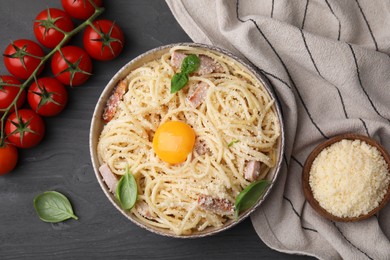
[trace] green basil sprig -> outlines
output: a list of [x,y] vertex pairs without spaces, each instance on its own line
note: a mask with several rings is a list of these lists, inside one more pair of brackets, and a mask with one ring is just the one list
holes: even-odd
[[183,73],[178,73],[174,74],[171,80],[171,94],[175,93],[182,89],[187,83],[189,79],[187,74]]
[[74,213],[70,202],[67,197],[60,193],[56,191],[48,191],[38,195],[34,199],[34,207],[39,217],[42,221],[47,222],[55,223],[60,222],[72,218],[77,220],[78,218]]
[[199,57],[194,54],[191,54],[189,55],[183,59],[183,61],[181,65],[181,73],[189,74],[196,71],[200,65],[200,61]]
[[236,198],[235,205],[235,214],[237,218],[239,214],[239,213],[248,209],[252,207],[258,200],[263,194],[270,183],[269,181],[265,180],[259,180],[252,183],[248,186],[242,191],[240,192]]
[[179,73],[174,74],[174,75],[171,80],[171,88],[170,93],[172,94],[177,92],[183,88],[188,82],[189,78],[188,77],[189,74],[195,71],[199,68],[200,64],[200,60],[199,57],[193,54],[189,55],[183,59],[181,66],[181,72]]
[[116,192],[116,196],[119,201],[122,208],[123,209],[127,210],[131,209],[135,205],[137,198],[138,193],[137,190],[137,184],[133,175],[129,170],[127,167],[126,172],[123,176],[122,176],[117,185]]

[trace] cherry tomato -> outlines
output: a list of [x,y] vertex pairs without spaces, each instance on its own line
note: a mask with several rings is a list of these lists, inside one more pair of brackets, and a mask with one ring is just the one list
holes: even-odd
[[[62,0],[62,5],[65,11],[71,16],[77,19],[87,20],[95,11],[95,9],[93,6],[89,1],[90,0]],[[96,6],[101,7],[103,3],[103,0],[93,0]]]
[[[0,113],[1,115],[1,110],[5,110],[9,107],[16,97],[20,90],[20,88],[21,82],[13,76],[3,75],[4,76],[0,76]],[[24,104],[26,97],[26,92],[23,90],[20,95],[17,101],[16,102],[17,108],[19,108]],[[10,111],[14,111],[14,105],[10,110]]]
[[0,175],[4,175],[12,171],[15,167],[17,163],[18,159],[18,154],[17,150],[14,146],[10,144],[4,143],[4,144],[0,146]]
[[45,132],[45,126],[43,121],[41,117],[33,111],[29,109],[21,109],[9,115],[6,122],[5,127],[5,132],[9,141],[17,147],[22,148],[30,148],[40,143],[44,136]]
[[65,12],[59,9],[53,8],[49,8],[43,11],[38,14],[35,20],[34,25],[34,33],[38,41],[44,46],[48,48],[55,48],[61,41],[64,37],[63,32],[59,31],[54,27],[56,27],[65,32],[69,32],[73,30],[74,26],[70,16]]
[[56,52],[53,56],[51,64],[52,71],[55,76],[57,80],[66,85],[73,86],[78,86],[82,84],[87,81],[91,74],[92,70],[92,63],[91,59],[86,51],[79,47],[75,46],[68,46],[61,48],[61,52]]
[[65,108],[68,98],[68,94],[64,85],[54,78],[45,77],[39,79],[35,82],[31,84],[28,93],[28,102],[31,108],[38,114],[42,116],[53,116],[58,114]]
[[121,52],[123,48],[124,44],[124,35],[122,31],[119,26],[112,21],[108,20],[98,20],[93,22],[93,26],[89,25],[86,29],[83,36],[83,44],[85,49],[92,58],[99,60],[109,60],[113,59],[118,56]]
[[[27,79],[39,65],[41,59],[44,55],[42,48],[34,41],[24,39],[20,39],[15,41],[7,46],[4,52],[4,63],[7,69],[10,73],[18,78],[23,79]],[[38,73],[38,74],[42,71],[43,67],[42,65]]]

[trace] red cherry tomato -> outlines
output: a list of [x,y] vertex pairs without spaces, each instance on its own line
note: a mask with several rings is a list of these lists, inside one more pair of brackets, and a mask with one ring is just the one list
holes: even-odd
[[[4,76],[0,76],[0,113],[1,115],[1,110],[5,110],[9,107],[16,97],[20,90],[20,88],[21,82],[13,76],[3,75]],[[24,103],[26,98],[26,94],[24,90],[23,90],[20,95],[17,101],[16,102],[17,108],[20,108]],[[11,107],[10,111],[14,111],[15,107]]]
[[74,26],[70,16],[65,12],[59,9],[53,8],[49,8],[43,11],[38,14],[34,23],[34,33],[38,41],[44,46],[48,48],[55,48],[61,41],[64,37],[63,32],[56,30],[54,26],[65,32],[69,32],[73,30]]
[[64,85],[54,78],[45,77],[39,79],[35,82],[31,84],[28,93],[28,102],[31,108],[38,114],[42,116],[53,116],[58,114],[65,108],[68,98],[68,94]]
[[75,46],[68,46],[61,48],[61,53],[57,52],[53,55],[51,65],[53,74],[55,75],[56,79],[66,85],[73,86],[78,86],[86,82],[91,74],[92,70],[92,63],[91,59],[86,51],[79,47]]
[[45,132],[45,126],[43,121],[41,117],[33,111],[29,109],[21,109],[9,115],[6,122],[5,127],[5,132],[9,141],[10,142],[17,147],[22,148],[30,148],[40,143],[44,136]]
[[[10,73],[18,78],[23,79],[27,79],[39,65],[41,59],[44,55],[42,48],[38,44],[33,41],[24,39],[19,39],[8,45],[4,52],[4,63],[7,69]],[[42,65],[38,73],[38,74],[42,71],[43,67]]]
[[17,150],[14,146],[10,144],[4,143],[4,144],[0,146],[0,175],[4,175],[12,171],[15,167],[17,163],[18,159],[18,154]]
[[124,35],[122,31],[119,26],[112,21],[108,20],[98,20],[93,22],[92,26],[88,26],[85,31],[83,37],[83,44],[85,49],[91,57],[95,59],[104,61],[113,59],[118,56],[121,52],[123,48],[124,44]]
[[[95,11],[95,9],[93,6],[89,1],[90,0],[62,0],[62,5],[65,11],[71,16],[77,19],[87,20]],[[96,6],[101,7],[103,3],[103,0],[93,0]]]

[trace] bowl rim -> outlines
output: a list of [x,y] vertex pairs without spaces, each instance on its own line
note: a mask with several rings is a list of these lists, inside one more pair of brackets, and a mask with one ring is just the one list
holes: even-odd
[[[210,236],[231,228],[244,220],[254,211],[258,208],[269,195],[277,179],[280,174],[282,162],[284,157],[285,141],[284,122],[279,102],[274,93],[272,85],[264,75],[260,73],[258,69],[249,62],[238,57],[229,51],[216,46],[198,43],[184,42],[179,43],[174,43],[161,46],[151,49],[139,55],[132,59],[119,69],[105,86],[101,93],[94,109],[90,126],[89,143],[90,156],[95,175],[101,188],[109,200],[119,212],[136,225],[153,233],[164,236],[176,238],[198,238]],[[160,51],[168,50],[176,46],[185,46],[197,48],[201,48],[224,55],[238,63],[250,72],[262,85],[274,102],[274,109],[279,121],[280,129],[280,133],[278,147],[278,159],[273,171],[273,175],[271,181],[263,195],[256,203],[253,207],[240,214],[239,219],[228,221],[221,227],[213,229],[209,231],[195,232],[189,235],[178,235],[169,230],[164,230],[145,225],[134,218],[131,213],[126,213],[119,205],[117,201],[113,198],[113,194],[109,191],[99,172],[99,165],[96,147],[94,144],[94,139],[99,137],[101,130],[96,133],[97,123],[101,118],[99,111],[99,106],[105,106],[107,99],[103,98],[110,94],[119,81],[128,75],[121,75],[135,64],[146,57]]]
[[388,171],[390,175],[390,157],[388,153],[381,144],[379,144],[376,140],[372,138],[367,136],[354,133],[345,133],[333,137],[321,143],[314,148],[307,158],[304,165],[302,175],[302,186],[305,198],[309,203],[314,210],[322,216],[330,220],[338,222],[354,222],[363,220],[368,218],[372,216],[382,209],[390,199],[390,182],[387,188],[387,192],[378,206],[373,209],[366,214],[355,217],[341,217],[335,216],[320,206],[319,202],[314,198],[312,190],[309,181],[311,167],[314,160],[319,155],[321,151],[333,144],[339,142],[343,140],[359,140],[363,141],[372,146],[377,148],[380,152],[385,160],[388,166]]

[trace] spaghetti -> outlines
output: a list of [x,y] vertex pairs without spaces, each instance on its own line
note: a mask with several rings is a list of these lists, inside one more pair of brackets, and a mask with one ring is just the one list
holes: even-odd
[[[233,214],[200,206],[199,199],[212,198],[209,202],[222,201],[233,204],[238,193],[251,183],[244,173],[248,167],[248,162],[259,162],[260,168],[256,179],[265,178],[270,169],[275,166],[277,157],[276,147],[281,131],[273,100],[259,81],[243,66],[224,55],[200,48],[185,46],[177,46],[172,48],[160,58],[134,70],[124,79],[127,88],[112,120],[105,125],[98,142],[98,154],[100,163],[108,166],[115,175],[119,176],[125,173],[126,167],[130,167],[138,186],[138,201],[131,211],[142,223],[172,231],[178,235],[188,235],[195,231],[201,231],[208,227],[221,227],[227,220],[235,218]],[[183,163],[177,164],[169,164],[159,159],[153,150],[152,140],[158,126],[169,121],[181,121],[191,126],[196,135],[196,146]],[[193,54],[207,59],[215,67],[203,73],[190,74],[188,86],[174,94],[170,94],[171,77],[180,69],[174,66],[174,55],[178,53],[184,55]],[[196,93],[196,88],[202,85],[207,87],[195,105],[191,101],[190,96]]]

